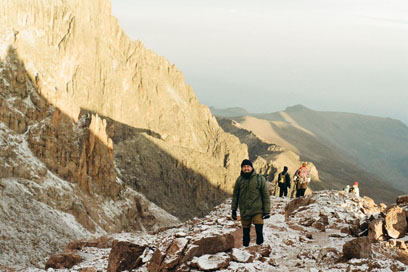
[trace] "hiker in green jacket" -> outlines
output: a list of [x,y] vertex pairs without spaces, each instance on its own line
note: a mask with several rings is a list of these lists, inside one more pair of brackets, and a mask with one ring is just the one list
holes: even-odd
[[250,228],[252,224],[255,224],[256,236],[256,243],[259,245],[263,243],[263,220],[270,217],[270,197],[265,179],[262,175],[258,175],[253,168],[252,161],[245,159],[241,164],[241,174],[237,179],[234,186],[231,210],[232,208],[232,217],[235,221],[237,218],[237,209],[239,206],[243,231],[243,244],[245,247],[249,246],[250,238]]

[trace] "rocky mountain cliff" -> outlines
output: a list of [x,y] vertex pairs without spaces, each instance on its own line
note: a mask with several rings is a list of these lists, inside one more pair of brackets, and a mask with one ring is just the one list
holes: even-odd
[[1,144],[0,155],[1,168],[0,175],[0,230],[0,263],[15,267],[42,266],[47,255],[68,241],[79,238],[90,237],[105,233],[146,229],[154,229],[178,223],[178,219],[152,203],[142,195],[124,183],[116,174],[112,142],[106,135],[106,123],[96,115],[83,113],[77,123],[45,100],[37,91],[37,86],[30,78],[14,49],[10,48],[4,60],[0,62],[1,77],[0,84],[0,140]]
[[[29,3],[25,1],[2,1],[0,7],[3,56],[7,48],[14,48],[28,75],[35,84],[39,94],[50,104],[76,123],[80,123],[81,112],[89,112],[109,119],[106,135],[102,135],[102,141],[109,149],[111,144],[107,137],[114,139],[114,155],[116,159],[129,156],[123,160],[133,159],[132,164],[119,171],[129,185],[144,188],[142,176],[146,176],[150,179],[157,179],[151,176],[161,171],[150,171],[151,167],[162,169],[161,180],[170,187],[171,181],[179,181],[183,176],[168,177],[165,170],[168,164],[159,162],[160,158],[146,162],[128,151],[135,148],[128,145],[132,142],[143,147],[152,146],[163,157],[169,156],[175,159],[171,169],[182,168],[202,176],[202,183],[206,182],[224,192],[230,191],[232,176],[236,176],[240,159],[247,156],[245,148],[236,138],[224,133],[210,113],[207,107],[200,105],[191,88],[185,84],[181,72],[162,57],[147,49],[139,42],[131,42],[119,27],[116,19],[111,16],[111,7],[108,0],[82,1],[44,1],[36,0]],[[94,133],[104,134],[104,124],[90,128],[98,129]],[[186,218],[194,214],[183,211],[179,216]],[[121,150],[121,144],[126,146],[125,155]],[[105,178],[112,179],[113,174],[104,175]],[[140,137],[146,138],[145,143],[141,143]],[[208,202],[205,196],[200,202]]]
[[45,256],[69,240],[112,232],[158,229],[197,216],[204,216],[216,205],[222,202],[231,190],[239,169],[241,160],[248,157],[247,147],[236,138],[222,130],[208,108],[199,103],[191,88],[185,84],[181,72],[162,57],[147,49],[138,41],[132,42],[121,30],[116,19],[111,16],[111,7],[108,0],[81,1],[77,0],[56,1],[52,0],[6,0],[0,2],[0,105],[1,163],[0,184],[1,202],[0,265],[31,266],[42,266]]

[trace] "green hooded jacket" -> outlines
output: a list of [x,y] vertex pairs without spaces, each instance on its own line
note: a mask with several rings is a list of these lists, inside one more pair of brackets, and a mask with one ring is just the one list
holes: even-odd
[[270,197],[265,178],[260,175],[260,182],[258,182],[258,175],[254,170],[250,178],[251,179],[246,179],[241,176],[236,180],[234,187],[232,199],[232,204],[231,209],[235,212],[239,206],[241,218],[247,220],[258,214],[266,213],[270,213]]

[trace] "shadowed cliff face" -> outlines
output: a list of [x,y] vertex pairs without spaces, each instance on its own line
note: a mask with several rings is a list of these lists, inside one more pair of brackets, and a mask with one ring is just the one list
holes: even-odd
[[121,182],[116,175],[112,142],[106,135],[106,123],[96,115],[88,114],[81,115],[78,124],[45,100],[37,91],[38,87],[31,75],[26,72],[25,66],[18,56],[14,49],[10,47],[4,59],[0,61],[0,176],[0,227],[2,231],[2,241],[0,248],[2,264],[42,266],[45,257],[63,244],[71,240],[110,232],[131,231],[157,228],[177,223],[177,219],[150,202],[144,197]]
[[209,183],[227,192],[231,192],[234,181],[239,172],[240,161],[248,156],[246,145],[241,144],[237,138],[223,132],[208,109],[199,103],[191,88],[185,84],[182,73],[164,58],[147,49],[138,41],[132,42],[119,27],[116,19],[111,16],[111,8],[108,0],[83,1],[70,0],[66,1],[38,0],[28,2],[20,0],[14,1],[5,0],[0,3],[1,22],[0,27],[1,44],[7,42],[15,47],[26,66],[27,71],[36,79],[41,95],[63,113],[77,122],[81,109],[104,116],[129,127],[155,132],[161,140],[156,143],[171,156],[185,165],[193,171],[205,176]]
[[[211,172],[211,165],[216,163],[216,159],[201,162],[202,169],[210,169],[206,176],[194,171],[189,165],[195,160],[200,161],[203,155],[199,152],[190,152],[183,162],[168,153],[178,151],[183,156],[183,148],[167,150],[159,134],[145,129],[134,128],[109,119],[104,119],[86,110],[82,110],[76,122],[48,102],[39,94],[37,85],[25,68],[14,49],[10,47],[4,61],[0,62],[1,77],[0,84],[0,141],[2,147],[0,151],[1,170],[0,179],[0,192],[8,197],[2,197],[0,205],[2,212],[1,220],[5,231],[1,233],[7,240],[1,259],[8,260],[5,264],[22,265],[27,266],[27,261],[37,266],[44,262],[43,258],[68,241],[89,236],[112,232],[143,230],[153,230],[179,222],[175,216],[182,219],[205,215],[216,205],[227,197],[226,190],[230,185],[221,181],[218,186],[213,186],[206,177],[214,178],[223,174],[218,168]],[[59,232],[43,240],[41,232],[51,233],[55,230]],[[24,259],[18,260],[13,258],[18,254],[30,256],[30,260]],[[20,236],[8,231],[17,228],[25,234]],[[37,216],[25,215],[31,210],[37,210]],[[38,244],[48,244],[33,254]],[[70,214],[74,217],[68,221],[61,219]],[[8,243],[14,243],[16,247],[9,247]],[[12,248],[20,248],[17,254]]]
[[[2,90],[0,134],[3,143],[0,154],[6,163],[0,165],[0,188],[4,194],[1,218],[9,237],[2,260],[13,260],[19,264],[41,264],[44,252],[49,253],[66,240],[100,233],[141,230],[153,230],[195,216],[205,215],[229,193],[237,176],[241,160],[248,157],[247,148],[235,137],[224,132],[206,107],[199,104],[191,88],[185,84],[182,74],[163,58],[148,50],[139,42],[131,42],[119,27],[115,18],[111,16],[110,5],[108,0],[83,1],[19,0],[13,1],[5,0],[0,2],[0,54],[5,68],[1,70],[3,83]],[[29,214],[30,209],[39,210],[40,218]],[[12,231],[19,226],[22,234],[18,235]],[[43,250],[34,251],[39,243]],[[33,256],[31,260],[21,256]],[[11,209],[10,204],[18,208]]]
[[[213,207],[227,197],[227,192],[231,185],[221,181],[214,187],[206,177],[214,178],[223,175],[223,171],[211,166],[217,163],[216,159],[210,158],[203,160],[203,153],[191,150],[186,157],[182,147],[173,147],[169,149],[158,134],[149,130],[131,127],[108,118],[104,119],[86,110],[81,111],[77,123],[45,100],[37,91],[38,86],[31,79],[30,75],[26,73],[24,64],[20,61],[14,49],[10,47],[6,58],[10,64],[4,62],[2,70],[3,76],[1,98],[1,121],[18,134],[25,134],[28,146],[36,157],[42,161],[47,168],[42,170],[34,169],[43,172],[49,170],[59,177],[75,184],[82,193],[91,197],[88,202],[97,202],[102,198],[117,200],[127,185],[142,193],[149,199],[170,213],[182,219],[187,219],[198,215],[203,216]],[[102,224],[96,212],[87,211],[85,215],[74,215],[82,218],[84,227],[95,232],[94,222],[105,230],[122,230],[109,225]],[[178,153],[177,156],[184,156],[184,160],[178,160],[169,153]],[[192,167],[200,168],[205,175],[195,172]],[[33,176],[21,174],[23,178],[33,179]],[[83,217],[91,216],[92,220]],[[13,176],[13,173],[3,177]]]

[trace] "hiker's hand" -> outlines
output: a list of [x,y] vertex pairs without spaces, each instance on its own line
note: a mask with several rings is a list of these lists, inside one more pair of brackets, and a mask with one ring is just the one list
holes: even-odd
[[270,213],[263,213],[262,219],[266,219],[270,218]]
[[237,220],[237,212],[236,211],[232,211],[232,215],[231,216],[233,220]]

